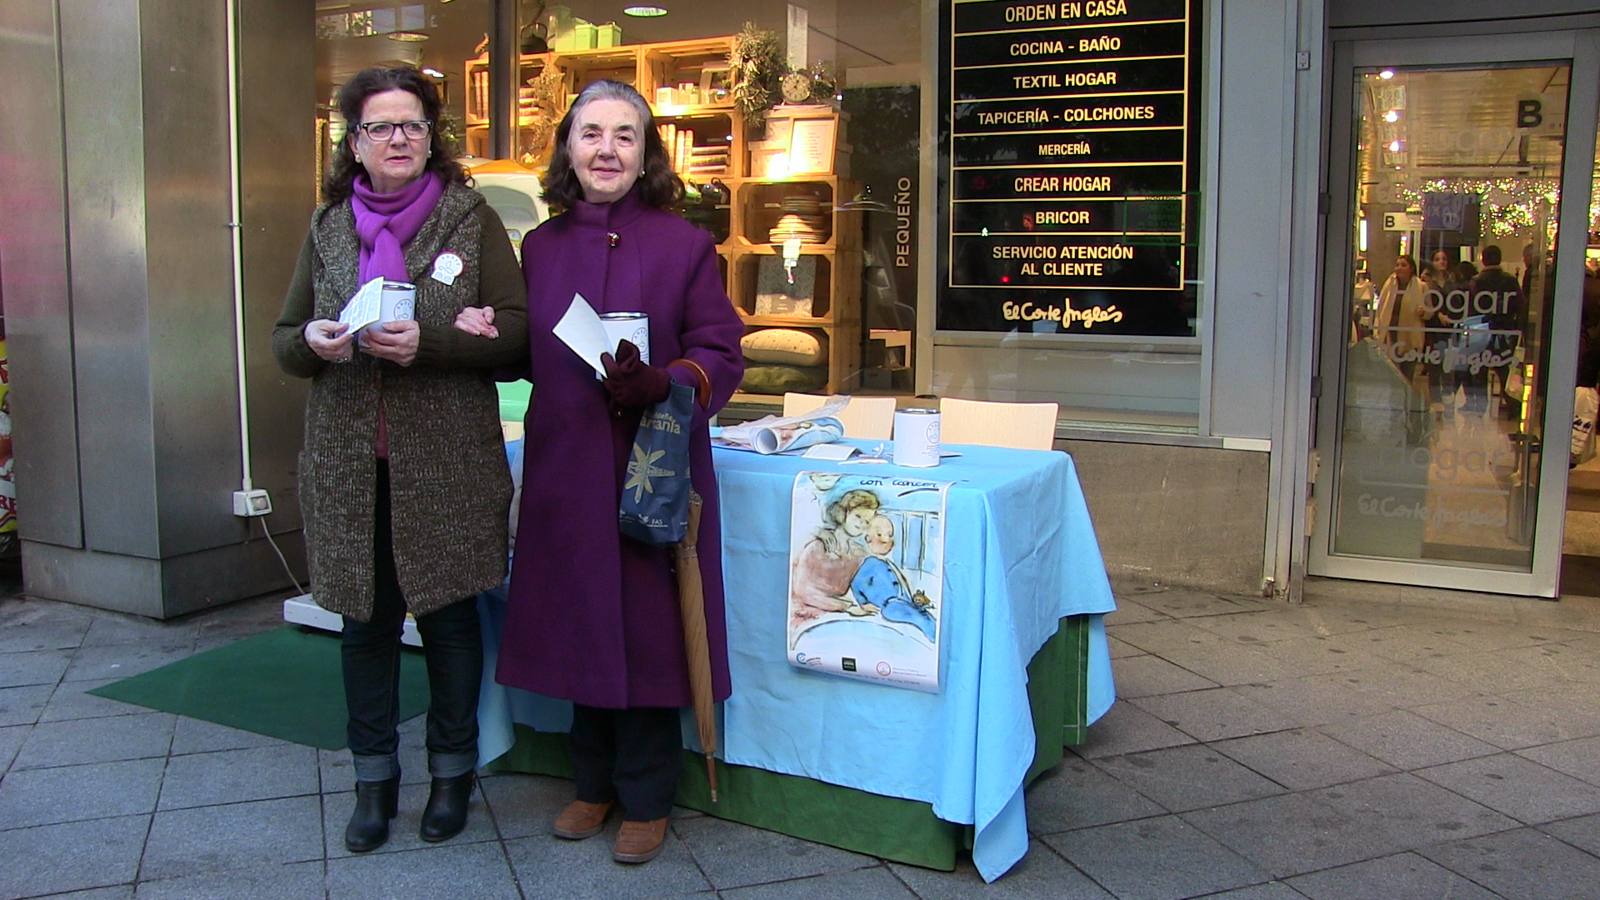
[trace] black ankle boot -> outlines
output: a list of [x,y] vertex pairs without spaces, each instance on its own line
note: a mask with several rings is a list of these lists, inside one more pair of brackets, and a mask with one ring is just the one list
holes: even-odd
[[431,782],[429,797],[421,821],[420,836],[424,841],[435,842],[444,841],[456,835],[463,829],[466,822],[470,798],[475,781],[475,773],[469,772],[462,775],[449,778],[434,777]]
[[400,780],[398,776],[389,780],[377,782],[357,781],[355,806],[345,832],[345,845],[350,852],[363,853],[376,849],[387,841],[389,830],[389,820],[396,816]]

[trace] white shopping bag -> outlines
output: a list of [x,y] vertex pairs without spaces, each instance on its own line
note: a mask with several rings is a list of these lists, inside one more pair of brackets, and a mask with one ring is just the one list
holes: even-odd
[[1570,447],[1571,463],[1576,466],[1592,458],[1595,454],[1594,436],[1597,414],[1600,414],[1600,394],[1594,387],[1577,387],[1575,394],[1573,422]]

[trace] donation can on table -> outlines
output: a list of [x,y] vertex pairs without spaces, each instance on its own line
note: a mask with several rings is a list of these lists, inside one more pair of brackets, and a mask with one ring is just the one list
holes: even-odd
[[897,465],[911,467],[933,467],[939,465],[940,453],[940,414],[937,409],[925,408],[909,408],[896,411],[893,426],[893,462]]

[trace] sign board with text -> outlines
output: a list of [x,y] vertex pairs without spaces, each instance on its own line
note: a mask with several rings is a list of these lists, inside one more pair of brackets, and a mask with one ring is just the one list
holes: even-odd
[[1424,215],[1407,212],[1388,212],[1383,214],[1384,230],[1389,231],[1404,231],[1408,232],[1421,230],[1424,226]]
[[1041,3],[1016,0],[945,0],[940,12],[940,149],[938,330],[1192,337],[1196,327],[1200,91],[1199,87],[1200,0],[1067,0]]

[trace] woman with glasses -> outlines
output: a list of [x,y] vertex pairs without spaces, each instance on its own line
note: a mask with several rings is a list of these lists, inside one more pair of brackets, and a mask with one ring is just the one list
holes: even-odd
[[[463,829],[474,784],[482,645],[475,596],[501,583],[506,570],[507,518],[512,489],[500,427],[493,369],[526,364],[527,344],[466,334],[451,325],[463,307],[491,307],[499,325],[515,329],[527,320],[524,280],[503,227],[437,133],[441,102],[433,82],[411,67],[365,69],[343,86],[337,99],[350,128],[337,148],[325,186],[326,203],[314,213],[273,337],[273,350],[284,372],[311,380],[299,472],[300,500],[315,601],[343,617],[342,669],[357,790],[344,841],[351,852],[369,852],[385,842],[396,810],[400,779],[397,730],[400,642],[407,611],[413,614],[423,641],[430,691],[426,735],[431,785],[419,832],[424,841],[443,841]],[[340,313],[361,287],[376,279],[414,289],[413,311],[350,333]]]

